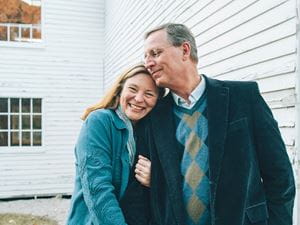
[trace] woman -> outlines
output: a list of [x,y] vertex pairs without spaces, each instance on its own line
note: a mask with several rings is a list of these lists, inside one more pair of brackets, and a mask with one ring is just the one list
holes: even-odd
[[[135,147],[134,132],[134,125],[151,111],[162,92],[155,84],[150,75],[143,65],[141,64],[131,68],[120,76],[109,92],[104,97],[101,102],[87,109],[82,118],[85,121],[83,125],[75,148],[76,166],[76,176],[74,192],[72,196],[70,212],[67,222],[68,225],[123,225],[143,222],[132,222],[125,221],[125,217],[121,209],[121,205],[125,207],[124,212],[129,215],[127,220],[131,220],[134,216],[130,216],[130,210],[134,210],[133,204],[126,202],[131,200],[124,197],[125,193],[132,192],[136,188],[133,169],[137,171],[136,177],[144,185],[149,186],[149,175],[147,175],[149,161],[141,156],[139,158],[139,164],[138,168],[134,168],[135,159],[137,155]],[[142,221],[144,216],[142,210],[138,210],[141,217]],[[133,196],[140,197],[131,193],[127,196]],[[132,189],[128,191],[129,183]]]

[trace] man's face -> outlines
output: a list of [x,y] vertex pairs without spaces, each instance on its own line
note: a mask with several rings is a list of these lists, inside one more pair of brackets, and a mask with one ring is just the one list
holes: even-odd
[[165,30],[160,30],[153,33],[145,40],[144,45],[144,55],[145,65],[148,70],[151,74],[157,85],[162,87],[166,87],[172,89],[172,87],[177,86],[178,79],[180,75],[183,59],[183,53],[182,46],[176,47],[169,42],[167,38],[167,34]]

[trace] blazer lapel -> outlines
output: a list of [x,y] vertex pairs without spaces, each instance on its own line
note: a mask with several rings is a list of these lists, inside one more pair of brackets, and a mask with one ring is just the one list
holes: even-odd
[[211,195],[212,205],[211,209],[212,211],[212,215],[214,215],[214,203],[216,188],[218,181],[223,156],[226,133],[228,123],[229,97],[229,88],[223,86],[221,81],[216,80],[205,77],[206,81],[207,95],[208,129],[208,137],[209,159],[209,173],[211,184]]
[[181,153],[176,140],[174,119],[172,107],[173,101],[172,97],[170,94],[159,102],[153,111],[151,117],[151,121],[155,144],[157,147],[158,154],[164,173],[170,193],[170,197],[173,204],[172,205],[176,219],[178,222],[178,224],[183,224],[183,216],[184,208],[182,198],[182,178],[180,169],[181,159],[182,153]]

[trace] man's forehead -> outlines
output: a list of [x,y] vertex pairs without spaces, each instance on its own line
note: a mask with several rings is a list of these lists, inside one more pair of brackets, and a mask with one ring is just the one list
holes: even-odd
[[167,41],[167,36],[164,30],[160,30],[152,33],[145,39],[144,43],[144,47],[145,49],[152,48],[157,48],[162,47],[169,44],[168,39]]

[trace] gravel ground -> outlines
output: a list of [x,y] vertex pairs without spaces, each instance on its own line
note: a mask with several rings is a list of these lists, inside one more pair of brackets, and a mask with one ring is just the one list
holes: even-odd
[[59,225],[64,225],[65,223],[66,217],[69,209],[70,199],[68,198],[52,197],[54,198],[42,198],[34,199],[16,200],[4,201],[0,200],[0,213],[15,213],[30,214],[38,216],[47,216],[47,217],[57,221]]

